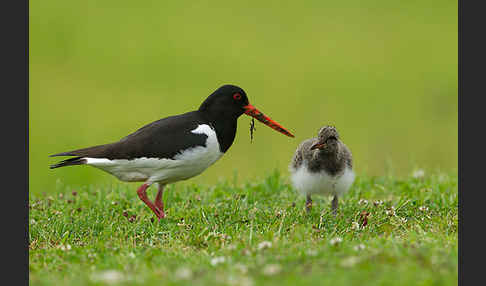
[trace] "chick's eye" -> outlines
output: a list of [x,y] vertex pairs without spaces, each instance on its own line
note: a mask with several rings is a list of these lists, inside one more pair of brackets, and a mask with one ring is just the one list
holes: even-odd
[[241,98],[241,94],[237,93],[236,92],[233,96],[234,99],[236,100],[240,100]]

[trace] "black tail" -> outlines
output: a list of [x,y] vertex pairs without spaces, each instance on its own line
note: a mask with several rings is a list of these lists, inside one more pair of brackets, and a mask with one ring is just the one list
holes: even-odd
[[52,169],[60,167],[75,165],[79,165],[86,164],[87,162],[87,160],[82,158],[83,157],[77,157],[73,158],[67,159],[50,166],[50,169]]

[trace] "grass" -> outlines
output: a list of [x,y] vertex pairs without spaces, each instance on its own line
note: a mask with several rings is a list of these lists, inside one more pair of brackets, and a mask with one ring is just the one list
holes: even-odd
[[[434,173],[403,178],[358,176],[349,193],[342,199],[337,217],[331,216],[329,199],[316,197],[313,210],[309,215],[304,212],[304,199],[289,186],[287,178],[275,171],[259,181],[239,183],[236,178],[210,186],[198,184],[170,185],[164,199],[168,218],[158,223],[137,197],[134,185],[92,186],[76,190],[58,183],[57,194],[31,195],[29,199],[30,217],[29,227],[30,285],[317,285],[458,285],[458,240],[457,235],[458,217],[457,174]],[[365,226],[362,212],[369,212]]]

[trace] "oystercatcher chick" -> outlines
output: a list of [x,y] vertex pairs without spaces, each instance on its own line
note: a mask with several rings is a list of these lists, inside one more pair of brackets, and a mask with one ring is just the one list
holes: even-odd
[[[122,181],[129,182],[144,182],[138,189],[137,193],[139,197],[155,214],[160,219],[165,217],[163,199],[163,190],[167,184],[191,178],[201,173],[219,159],[230,147],[234,140],[237,128],[237,119],[243,114],[251,116],[272,128],[290,137],[294,137],[291,133],[250,104],[244,90],[234,85],[224,85],[207,97],[197,110],[182,114],[161,119],[146,125],[129,135],[116,142],[55,154],[50,156],[76,156],[50,166],[51,169],[67,166],[78,165],[89,165],[110,173]],[[148,197],[146,191],[151,184],[157,184],[158,192],[153,203]]]
[[295,189],[306,196],[306,209],[309,213],[312,207],[312,202],[311,195],[315,194],[324,195],[331,195],[334,197],[331,204],[332,211],[335,216],[338,208],[338,198],[347,192],[354,180],[355,176],[352,166],[352,156],[351,152],[344,143],[340,140],[338,132],[334,126],[325,126],[320,129],[317,137],[311,138],[304,141],[299,145],[293,157],[289,168],[291,175],[291,181]]

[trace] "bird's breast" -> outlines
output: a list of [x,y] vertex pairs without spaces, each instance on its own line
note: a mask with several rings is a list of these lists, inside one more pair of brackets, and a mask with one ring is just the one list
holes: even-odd
[[300,192],[305,195],[310,194],[335,195],[339,196],[345,193],[349,188],[353,182],[355,176],[353,170],[346,167],[340,174],[333,175],[323,170],[315,172],[309,170],[307,164],[303,163],[299,168],[291,168],[291,180],[294,187]]

